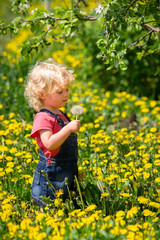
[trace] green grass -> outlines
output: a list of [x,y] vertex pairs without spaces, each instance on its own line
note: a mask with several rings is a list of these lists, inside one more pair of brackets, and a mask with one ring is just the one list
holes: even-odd
[[[57,197],[52,209],[49,205],[42,214],[38,206],[30,202],[31,186],[34,170],[38,160],[38,148],[35,141],[30,139],[30,135],[34,113],[28,107],[23,95],[25,75],[28,70],[28,65],[23,63],[16,64],[4,55],[1,67],[1,108],[0,123],[1,127],[0,134],[1,139],[0,154],[1,165],[0,170],[1,183],[0,192],[0,223],[1,235],[3,239],[109,239],[159,239],[160,232],[159,225],[160,193],[160,177],[159,173],[160,161],[160,102],[151,100],[145,97],[139,98],[126,92],[107,92],[91,81],[81,82],[78,78],[73,84],[71,90],[71,97],[65,108],[71,118],[75,118],[70,112],[71,106],[79,104],[83,106],[85,112],[80,116],[81,128],[78,134],[79,156],[79,182],[75,181],[78,189],[76,193],[72,193],[65,203]],[[138,124],[130,126],[122,120],[129,118],[131,112],[135,112]]]

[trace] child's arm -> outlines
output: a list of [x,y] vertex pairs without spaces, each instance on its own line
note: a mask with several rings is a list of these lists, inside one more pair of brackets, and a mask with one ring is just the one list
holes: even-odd
[[79,120],[75,120],[70,122],[65,126],[58,132],[54,134],[49,130],[41,130],[40,133],[40,137],[43,144],[48,150],[54,150],[61,146],[71,133],[76,132],[78,132],[80,128],[80,122]]

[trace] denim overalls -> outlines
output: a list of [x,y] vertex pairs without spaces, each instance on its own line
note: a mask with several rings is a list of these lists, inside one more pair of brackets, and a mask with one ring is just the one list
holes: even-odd
[[[35,172],[33,181],[32,186],[32,193],[31,198],[35,200],[41,206],[46,207],[41,197],[42,196],[50,197],[50,199],[54,200],[55,196],[52,191],[62,189],[63,189],[63,200],[67,199],[68,193],[67,186],[65,182],[65,178],[69,179],[68,180],[68,186],[70,190],[74,190],[74,175],[78,176],[78,171],[77,160],[78,156],[77,137],[76,133],[72,133],[65,141],[61,146],[59,152],[52,158],[46,158],[42,150],[39,150],[39,161],[37,167],[35,168]],[[61,128],[65,127],[62,119],[57,115],[53,113],[46,109],[41,109],[40,112],[45,112],[49,114],[55,118],[59,124]],[[53,187],[52,186],[52,190],[49,186],[47,178],[48,178]],[[62,112],[64,114],[68,121],[71,121],[66,114]],[[46,179],[45,174],[48,174]]]

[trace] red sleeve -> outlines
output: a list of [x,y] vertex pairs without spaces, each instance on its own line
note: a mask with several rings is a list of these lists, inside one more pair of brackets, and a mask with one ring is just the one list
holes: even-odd
[[33,126],[32,131],[30,136],[32,137],[30,138],[34,138],[38,136],[39,136],[39,131],[44,129],[47,130],[51,130],[53,133],[55,124],[56,121],[55,118],[51,117],[49,114],[41,112],[42,113],[38,113],[35,117],[33,122]]

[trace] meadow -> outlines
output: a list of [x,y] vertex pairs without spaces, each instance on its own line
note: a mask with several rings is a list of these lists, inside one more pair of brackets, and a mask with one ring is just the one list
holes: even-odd
[[[43,56],[32,55],[30,59],[25,60],[21,58],[19,45],[28,38],[31,33],[23,31],[6,45],[6,50],[0,53],[1,62],[0,67],[0,163],[0,239],[12,240],[32,240],[36,239],[43,240],[105,240],[159,240],[160,232],[160,133],[160,100],[155,100],[145,96],[139,97],[126,91],[109,91],[101,86],[101,69],[99,65],[93,68],[94,57],[89,54],[92,49],[86,49],[82,41],[75,39],[71,43],[55,45],[56,47],[51,50],[43,50]],[[62,110],[67,112],[71,119],[75,119],[71,112],[71,108],[75,105],[82,105],[84,112],[78,117],[81,121],[81,126],[78,138],[79,154],[78,159],[79,177],[75,180],[76,192],[71,192],[64,203],[61,198],[62,192],[58,191],[53,205],[48,199],[44,199],[48,204],[42,213],[39,206],[31,202],[31,189],[34,171],[38,160],[38,147],[35,140],[30,138],[30,133],[35,112],[29,108],[24,97],[24,88],[27,73],[31,65],[35,63],[36,59],[49,57],[56,59],[59,63],[63,62],[75,69],[75,81],[71,84],[70,98],[66,106]],[[131,116],[135,117],[130,125]],[[115,70],[110,73],[114,76]]]
[[[35,141],[30,139],[30,134],[32,127],[32,123],[21,119],[16,113],[12,112],[0,115],[1,124],[0,137],[1,135],[0,157],[1,165],[0,170],[1,184],[0,202],[1,200],[0,225],[2,239],[129,239],[159,239],[160,232],[159,227],[160,192],[159,186],[160,182],[159,170],[160,164],[160,134],[159,130],[160,122],[160,102],[143,97],[141,99],[126,92],[110,92],[97,87],[91,81],[84,83],[77,80],[73,84],[71,90],[71,96],[65,110],[68,112],[70,117],[74,120],[74,116],[70,112],[71,106],[78,104],[83,106],[84,112],[80,117],[81,123],[81,128],[78,135],[79,153],[79,181],[75,181],[77,188],[77,193],[71,193],[65,203],[61,201],[61,192],[56,193],[57,197],[52,208],[50,205],[45,208],[44,213],[40,212],[39,207],[30,201],[31,187],[34,169],[38,161],[38,148]],[[130,116],[131,111],[135,113],[137,118],[137,123],[130,125],[123,126],[121,120],[125,119]],[[8,86],[7,76],[1,76],[6,89],[3,93],[7,98],[7,84]],[[17,79],[17,85],[20,85],[23,79]],[[1,111],[3,108],[3,104],[1,104]]]

